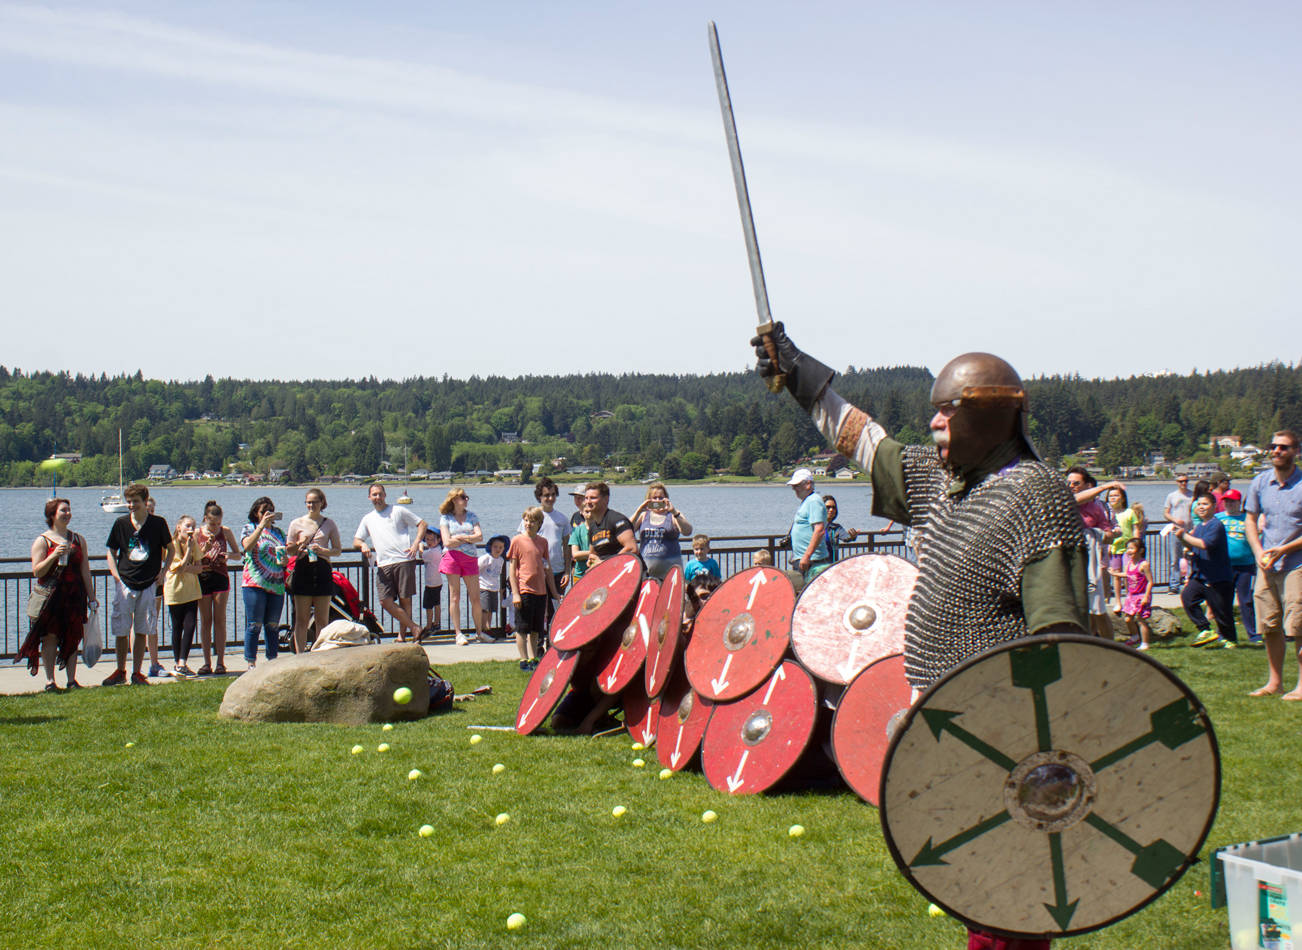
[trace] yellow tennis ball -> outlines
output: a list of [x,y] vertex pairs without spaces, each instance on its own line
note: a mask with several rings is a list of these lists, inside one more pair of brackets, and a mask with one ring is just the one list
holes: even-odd
[[382,727],[382,731],[388,732],[392,731],[393,727],[392,723],[385,723]]
[[673,774],[672,770],[668,768],[662,768],[659,773],[659,778],[662,780],[666,780],[670,778]]
[[622,805],[617,805],[612,810],[612,815],[617,818],[622,817],[627,811],[626,807]]
[[473,734],[469,740],[470,744],[473,745],[479,744],[482,740],[482,736],[478,734]]
[[637,758],[632,761],[632,766],[636,768],[642,768],[645,766],[645,762],[642,758]]
[[802,836],[806,832],[803,826],[799,824],[794,824],[788,828],[788,833],[789,837],[796,838]]
[[501,763],[495,763],[492,768],[493,775],[500,774],[505,771],[505,765]]
[[495,820],[496,825],[501,826],[506,824],[511,819],[508,813],[503,812],[496,815]]
[[358,744],[351,747],[351,754],[356,755],[361,754],[364,750],[362,745]]
[[412,691],[409,687],[403,686],[394,690],[393,697],[394,702],[400,705],[406,705],[412,700]]
[[427,838],[433,835],[434,831],[433,825],[425,824],[419,828],[418,834],[423,838]]
[[388,743],[382,743],[377,746],[377,752],[383,753],[389,751],[390,747]]
[[717,814],[712,810],[707,810],[701,815],[701,820],[706,823],[711,823],[717,820]]
[[930,917],[935,918],[945,917],[946,915],[945,911],[934,903],[930,903],[928,907],[927,912]]
[[642,742],[634,741],[631,746],[632,750],[636,752],[639,751],[643,751],[645,747]]
[[509,915],[506,922],[506,926],[508,930],[518,930],[524,927],[528,919],[522,914],[517,912]]
[[407,776],[408,780],[414,781],[422,777],[423,773],[418,769],[413,769],[409,771]]

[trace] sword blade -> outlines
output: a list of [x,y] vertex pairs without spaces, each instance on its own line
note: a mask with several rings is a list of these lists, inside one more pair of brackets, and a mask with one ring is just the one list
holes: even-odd
[[[774,328],[749,196],[746,178],[726,74],[715,23],[711,20],[708,25],[708,38],[726,142],[728,149],[743,233],[746,245],[758,320],[757,332],[762,336],[770,358],[777,366],[777,350],[768,335]],[[775,393],[784,387],[784,376],[779,375],[768,378],[768,387]]]

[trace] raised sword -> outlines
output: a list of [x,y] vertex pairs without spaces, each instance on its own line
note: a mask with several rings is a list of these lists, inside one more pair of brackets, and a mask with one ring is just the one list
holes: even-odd
[[[771,360],[778,366],[777,350],[770,336],[773,326],[763,269],[751,208],[744,168],[726,76],[715,23],[711,20],[708,25],[708,35],[717,91],[750,268],[758,320],[757,331]],[[767,378],[768,389],[775,393],[784,388],[785,378],[781,373]]]

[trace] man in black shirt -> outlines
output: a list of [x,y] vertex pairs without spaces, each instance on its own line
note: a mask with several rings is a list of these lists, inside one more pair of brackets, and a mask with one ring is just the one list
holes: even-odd
[[[171,536],[165,519],[147,512],[148,488],[133,483],[123,493],[130,512],[116,520],[106,542],[106,562],[115,582],[112,612],[112,626],[115,639],[117,668],[102,684],[106,686],[125,684],[127,655],[131,651],[133,663],[132,684],[147,685],[149,680],[141,672],[145,651],[147,635],[157,627],[157,609],[154,589],[164,578],[173,553]],[[128,637],[134,626],[136,636],[129,652]]]
[[608,508],[610,489],[604,481],[588,483],[585,500],[590,507],[587,519],[589,531],[589,569],[604,560],[621,553],[637,554],[637,545],[632,525],[625,515]]

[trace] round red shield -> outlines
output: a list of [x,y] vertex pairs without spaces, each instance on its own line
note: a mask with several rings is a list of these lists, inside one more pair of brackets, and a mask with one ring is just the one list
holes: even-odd
[[683,608],[684,580],[681,566],[673,566],[665,576],[650,618],[650,638],[645,665],[645,685],[647,694],[652,697],[659,696],[666,686],[680,643]]
[[660,702],[647,697],[641,677],[635,677],[620,695],[625,717],[625,725],[631,737],[648,748],[656,741]]
[[748,695],[734,702],[714,706],[702,743],[702,763],[705,776],[713,788],[733,794],[749,794],[764,791],[780,780],[799,759],[809,740],[817,714],[817,695],[813,680],[796,662],[788,660],[780,664],[768,679]]
[[617,622],[636,597],[641,586],[642,562],[634,555],[621,554],[604,561],[586,572],[564,597],[552,621],[551,643],[561,650],[575,650],[595,639]]
[[659,698],[660,708],[657,736],[657,757],[661,766],[679,772],[692,761],[699,748],[714,705],[711,701],[700,696],[692,689],[684,671],[680,670],[670,681]]
[[802,593],[794,612],[791,635],[793,650],[800,661],[811,674],[830,683],[846,684],[873,661],[904,651],[904,618],[918,573],[916,566],[902,558],[891,555],[865,554],[840,561],[817,577]]
[[882,765],[894,730],[911,704],[911,690],[904,673],[903,656],[895,655],[877,660],[861,671],[842,694],[833,722],[831,737],[833,753],[840,773],[852,790],[870,804],[877,806]]
[[617,636],[611,631],[608,644],[603,640],[603,650],[595,677],[599,689],[610,696],[621,692],[635,676],[641,674],[650,639],[650,616],[657,600],[659,585],[656,580],[649,578],[643,581],[632,617]]
[[527,735],[534,731],[545,721],[564,695],[580,656],[577,651],[565,651],[553,648],[544,654],[525,689],[520,705],[515,725],[517,733]]
[[768,567],[756,567],[735,574],[714,592],[696,617],[694,629],[686,651],[686,667],[692,686],[699,694],[717,702],[735,699],[748,693],[767,678],[786,654],[789,644],[795,593],[790,581],[783,573]]

